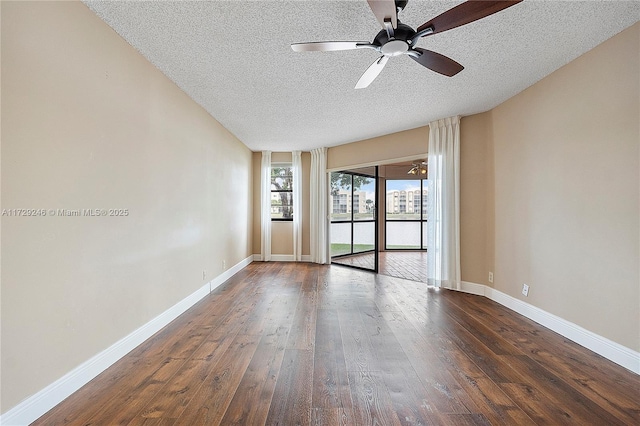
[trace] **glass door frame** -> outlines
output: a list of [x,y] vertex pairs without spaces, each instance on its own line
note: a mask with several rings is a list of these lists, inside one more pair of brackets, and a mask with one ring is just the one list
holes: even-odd
[[[339,265],[378,273],[379,253],[379,214],[378,216],[379,192],[378,166],[370,166],[374,168],[374,174],[373,176],[352,171],[358,169],[334,171],[329,173],[338,173],[351,175],[352,179],[350,187],[351,193],[351,217],[349,221],[341,220],[338,221],[330,220],[330,225],[334,224],[338,224],[350,223],[351,231],[350,252],[334,256],[330,255],[331,263],[333,263],[333,259],[337,259],[344,258],[360,254],[364,254],[373,251],[374,255],[374,268],[371,269],[354,265],[349,265],[338,263]],[[353,176],[372,178],[374,182],[374,200],[373,219],[358,220],[354,220],[354,195],[355,189],[353,183]],[[372,250],[366,250],[354,253],[354,228],[356,223],[373,223],[374,227],[374,246]],[[332,197],[330,205],[333,206],[333,199]]]

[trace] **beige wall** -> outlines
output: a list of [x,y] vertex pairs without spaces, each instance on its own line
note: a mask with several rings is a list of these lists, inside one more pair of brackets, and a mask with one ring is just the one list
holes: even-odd
[[32,208],[43,209],[129,209],[127,217],[2,217],[1,325],[2,413],[6,411],[137,329],[222,273],[222,260],[230,267],[251,255],[251,152],[83,5],[75,2],[1,2],[2,103],[2,209]]
[[492,110],[495,158],[495,288],[519,299],[523,283],[530,284],[529,303],[636,351],[640,350],[640,260],[639,159],[640,132],[639,81],[640,24],[636,24]]
[[356,166],[381,164],[388,163],[392,160],[425,157],[428,149],[429,133],[429,126],[409,130],[329,148],[327,155],[327,170],[337,170]]
[[291,163],[292,161],[292,153],[290,152],[272,152],[271,155],[271,160],[272,164],[275,163]]
[[491,112],[461,118],[460,127],[460,223],[461,277],[463,281],[494,286],[488,280],[488,274],[493,271],[494,236],[493,197],[493,159],[491,125]]

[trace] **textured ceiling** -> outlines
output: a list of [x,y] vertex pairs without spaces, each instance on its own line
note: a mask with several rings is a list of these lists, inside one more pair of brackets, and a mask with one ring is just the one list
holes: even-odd
[[[365,0],[341,1],[84,1],[95,13],[252,150],[286,151],[336,145],[426,125],[432,120],[454,115],[468,115],[491,109],[640,19],[640,1],[535,1],[529,0],[471,24],[421,39],[418,46],[444,54],[465,66],[462,72],[451,78],[429,71],[405,56],[391,58],[382,73],[367,89],[355,90],[354,85],[379,54],[369,49],[333,52],[292,52],[290,44],[296,42],[335,40],[371,41],[381,28]],[[462,2],[411,0],[398,18],[413,28]]]

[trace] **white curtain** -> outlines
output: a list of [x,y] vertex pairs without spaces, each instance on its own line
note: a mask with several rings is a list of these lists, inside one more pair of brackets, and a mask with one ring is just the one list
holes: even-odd
[[293,190],[293,253],[294,261],[302,261],[302,189],[303,185],[302,180],[302,168],[301,151],[292,151],[292,158]]
[[261,253],[263,261],[271,261],[271,151],[262,151],[261,174],[261,230]]
[[441,286],[459,290],[461,281],[460,266],[459,209],[459,152],[460,146],[459,117],[451,117],[430,123],[428,156],[427,243],[427,276],[429,285]]
[[316,263],[323,264],[328,263],[329,259],[328,234],[328,187],[326,167],[326,158],[327,148],[319,148],[311,151],[310,197],[310,249],[311,261]]

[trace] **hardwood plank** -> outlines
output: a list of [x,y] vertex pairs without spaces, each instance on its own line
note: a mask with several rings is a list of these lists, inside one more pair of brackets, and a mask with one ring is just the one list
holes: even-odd
[[146,426],[170,426],[174,425],[175,419],[159,418],[145,418],[141,424],[141,425]]
[[251,302],[250,313],[242,323],[243,327],[240,327],[239,334],[262,335],[264,332],[264,327],[266,326],[267,314],[269,312],[270,306],[276,303],[276,299],[278,298],[278,294],[271,292],[267,293],[261,293],[259,298],[253,299]]
[[396,312],[401,311],[401,307],[398,305],[397,300],[393,293],[389,290],[385,284],[384,276],[378,274],[375,278],[375,295],[374,299],[375,305],[379,311],[383,312],[392,311]]
[[128,424],[132,425],[143,424],[145,418],[154,418],[177,419],[184,410],[218,362],[235,339],[236,333],[230,333],[226,330],[215,332],[195,351],[193,355],[180,369],[173,380],[165,385],[154,397],[152,401],[144,408],[136,419]]
[[464,392],[460,397],[472,413],[483,413],[492,424],[500,424],[529,425],[536,423],[514,402],[510,395],[485,375],[483,371],[476,365],[470,357],[453,347],[452,348],[441,346],[439,357],[445,367],[455,378]]
[[314,408],[312,410],[311,425],[316,426],[340,426],[355,425],[352,411],[349,409],[334,408],[336,409]]
[[271,402],[266,424],[275,425],[309,425],[311,420],[312,384],[313,378],[306,373],[313,370],[313,351],[306,350],[286,349]]
[[[431,413],[432,393],[424,384],[425,375],[417,372],[399,340],[394,333],[405,334],[396,329],[392,331],[380,311],[376,308],[362,310],[362,319],[381,369],[381,375],[388,390],[394,409],[402,423],[417,425],[432,424],[435,420]],[[453,380],[443,386],[458,385]],[[467,409],[461,405],[460,411],[468,413]],[[440,394],[440,389],[436,392]],[[385,314],[389,314],[388,310]]]
[[129,392],[121,392],[99,408],[91,418],[85,423],[98,425],[102,422],[98,419],[109,419],[109,424],[127,424],[135,417],[149,400],[154,397],[163,386],[171,379],[184,363],[185,359],[173,358],[166,358],[156,371],[152,375],[148,376]]
[[[462,349],[462,353],[468,355],[482,371],[483,375],[495,383],[497,383],[522,410],[537,423],[552,423],[558,419],[572,418],[573,414],[565,407],[556,403],[553,399],[549,399],[540,388],[543,384],[536,375],[524,374],[513,367],[515,359],[519,358],[526,359],[526,355],[496,356],[490,349],[483,345],[462,327],[455,322],[448,334],[453,342]],[[525,385],[529,395],[523,393],[509,392],[513,385]],[[536,395],[538,403],[535,408],[531,408],[530,395]]]
[[64,425],[71,424],[86,424],[91,417],[100,409],[102,405],[123,391],[123,385],[132,389],[147,378],[145,370],[155,363],[151,358],[147,360],[131,357],[125,357],[70,396],[51,410],[31,424],[36,426],[54,424]]
[[618,420],[613,414],[608,412],[601,407],[578,392],[566,383],[561,377],[557,376],[526,356],[502,356],[514,370],[521,374],[521,383],[526,381],[531,377],[535,377],[538,390],[542,392],[558,406],[562,406],[564,410],[571,414],[573,421],[584,424],[591,422],[610,425],[616,424]]
[[[476,392],[481,390],[477,388],[470,394],[466,374],[459,375],[460,371],[447,365],[448,357],[442,357],[447,353],[461,354],[461,350],[446,338],[446,325],[450,322],[435,299],[444,293],[431,289],[422,289],[419,283],[400,288],[398,294],[407,314],[386,314],[389,324],[393,325],[397,336],[413,363],[415,369],[429,391],[429,398],[426,403],[440,413],[457,413],[484,412],[497,421],[508,422],[515,415],[522,424],[527,424],[527,417],[514,403],[504,396],[503,392],[489,380],[485,383],[492,386],[483,390],[486,394]],[[501,404],[487,404],[489,398],[497,399]],[[407,336],[406,333],[413,330],[417,332]],[[470,361],[465,355],[464,360]]]
[[223,415],[227,409],[240,382],[258,346],[260,337],[255,335],[238,334],[219,361],[214,367],[206,379],[175,422],[176,425],[219,425]]
[[477,316],[469,315],[468,311],[457,304],[452,302],[447,296],[440,298],[438,302],[446,307],[447,314],[477,339],[488,349],[497,355],[523,355],[522,351],[515,347],[508,341],[501,337],[499,333],[495,332],[489,327],[482,323]]
[[[222,419],[221,423],[227,425],[255,425],[264,423],[268,414],[271,400],[282,362],[288,331],[286,327],[280,326],[274,331],[269,331],[263,336],[244,374]],[[250,405],[247,401],[251,401]]]
[[393,409],[388,390],[381,377],[378,373],[367,371],[351,371],[349,374],[349,381],[354,404],[353,408],[354,414],[355,424],[360,425],[379,425],[392,426],[401,424],[397,415]]
[[491,424],[485,416],[481,414],[446,414],[441,417],[441,423],[454,426],[484,426],[482,425],[490,426]]
[[379,370],[380,366],[378,365],[374,351],[357,308],[350,310],[338,310],[338,315],[345,357],[346,366],[348,371],[356,371],[367,372]]
[[316,342],[314,356],[313,384],[312,401],[313,407],[320,408],[352,408],[345,357],[337,311],[322,309],[318,311],[316,325]]
[[[293,320],[287,345],[287,349],[313,350],[314,346],[316,326],[317,304],[317,297],[315,289],[307,291],[301,290]],[[301,284],[302,287],[307,280],[303,280]]]
[[518,404],[536,424],[544,424],[573,425],[577,424],[570,414],[562,406],[556,405],[554,401],[548,398],[541,392],[531,385],[522,383],[504,383],[499,386],[506,391]]
[[453,413],[470,413],[469,408],[459,399],[459,385],[442,363],[435,351],[410,323],[402,313],[392,312],[386,312],[382,314],[387,319],[387,323],[394,332],[399,344],[407,355],[410,362],[424,388],[422,399],[422,405],[430,412]]
[[304,293],[312,294],[317,294],[318,288],[319,273],[319,269],[314,266],[306,264],[304,268],[305,275],[302,280],[301,291]]

